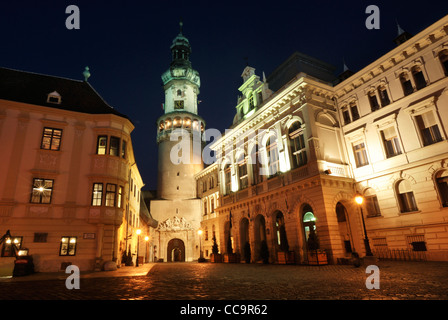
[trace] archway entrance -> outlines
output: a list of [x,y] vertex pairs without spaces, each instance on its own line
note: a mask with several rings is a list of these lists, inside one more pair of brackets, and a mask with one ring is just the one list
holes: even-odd
[[184,262],[185,260],[185,246],[183,241],[177,238],[173,239],[168,242],[167,251],[167,262]]
[[254,243],[255,247],[254,253],[255,251],[255,257],[257,260],[262,259],[262,251],[261,253],[262,246],[262,242],[266,242],[266,226],[265,219],[263,215],[259,214],[255,219],[254,226]]

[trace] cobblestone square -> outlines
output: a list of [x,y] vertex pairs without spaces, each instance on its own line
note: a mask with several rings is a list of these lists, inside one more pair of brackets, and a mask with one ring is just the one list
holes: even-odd
[[62,272],[54,274],[36,274],[22,277],[0,280],[0,300],[7,300],[386,300],[448,300],[448,262],[412,262],[378,261],[380,285],[379,289],[366,289],[366,280],[370,273],[366,273],[365,265],[357,268],[351,265],[306,266],[302,265],[227,264],[199,263],[162,263],[148,264],[138,267],[124,267],[118,272],[81,273],[80,288],[70,290],[65,287],[65,280],[69,275]]

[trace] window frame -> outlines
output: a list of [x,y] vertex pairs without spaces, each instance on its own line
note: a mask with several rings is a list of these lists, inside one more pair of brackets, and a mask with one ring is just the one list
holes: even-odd
[[[44,126],[43,130],[40,149],[45,150],[56,151],[60,151],[62,139],[62,136],[63,130],[59,128],[45,127]],[[48,139],[48,135],[44,132],[47,130],[51,130],[51,134],[49,138],[50,140],[48,144],[48,148],[44,147],[44,140],[47,136]],[[54,134],[56,130],[60,132],[59,138],[55,138]],[[59,142],[56,149],[53,148],[53,142],[55,141],[59,141]]]
[[[39,204],[51,204],[52,199],[53,195],[54,185],[54,179],[38,178],[33,178],[31,191],[30,202],[30,203]],[[42,202],[44,193],[46,190],[50,190],[49,192],[49,196],[46,196],[46,198],[49,198],[48,202]],[[34,195],[34,190],[39,188],[43,188],[43,190],[38,190],[39,194]],[[46,183],[47,181],[51,181],[51,187],[46,187]],[[39,180],[44,182],[43,186],[42,184],[38,186],[36,183]],[[36,195],[37,196],[39,197],[39,201],[33,201]]]
[[[106,183],[106,186],[104,203],[106,207],[115,207],[116,205],[116,199],[118,190],[117,188],[117,184]],[[113,190],[109,190],[109,187],[113,187],[114,188]],[[112,198],[111,196],[112,194]]]
[[[59,256],[75,256],[76,254],[78,242],[77,236],[62,236],[61,239],[59,251]],[[66,242],[68,243],[65,254],[63,254],[63,249],[64,239],[65,239],[69,240]],[[73,253],[69,253],[71,252],[70,248],[71,240],[74,239],[75,239],[73,250]]]
[[[352,149],[355,161],[356,167],[356,168],[360,168],[366,166],[370,164],[367,148],[365,140],[358,140],[354,142],[351,142],[352,146]],[[357,154],[359,151],[362,152],[363,157],[366,162],[364,163],[359,163],[358,159]],[[356,150],[355,147],[362,144],[363,145],[362,149]]]
[[[106,135],[98,135],[97,140],[96,154],[99,155],[106,155],[108,150],[108,136]],[[105,145],[104,146],[100,144],[101,142],[99,141],[103,140],[105,141]],[[100,153],[100,147],[102,151]]]
[[[91,206],[96,206],[94,207],[101,206],[102,206],[103,202],[102,199],[103,201],[104,186],[102,182],[94,182],[92,186],[92,197]],[[99,193],[95,188],[96,185],[101,185],[101,189]],[[95,198],[95,190],[96,192],[101,194],[100,197],[96,196]],[[99,204],[95,204],[98,202],[99,199]]]

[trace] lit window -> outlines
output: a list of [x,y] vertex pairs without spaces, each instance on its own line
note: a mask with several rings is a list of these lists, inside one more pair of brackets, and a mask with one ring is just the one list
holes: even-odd
[[433,111],[428,111],[420,115],[415,116],[416,123],[424,146],[427,146],[443,140],[438,126]]
[[60,146],[62,133],[62,130],[58,129],[48,128],[44,128],[41,144],[41,149],[50,150],[56,150],[54,151],[60,150]]
[[254,185],[259,183],[262,181],[260,173],[261,165],[261,164],[259,160],[259,156],[258,145],[255,145],[252,149],[250,157],[250,159],[252,170],[252,184]]
[[59,255],[62,256],[73,256],[76,254],[77,238],[78,237],[73,237],[65,236],[61,238],[61,242]]
[[399,141],[398,136],[394,127],[390,127],[381,131],[381,135],[385,149],[387,158],[393,157],[402,153],[401,147]]
[[97,154],[100,155],[104,155],[106,154],[107,146],[107,141],[108,137],[106,136],[98,136],[97,147]]
[[307,162],[307,158],[303,130],[299,121],[297,121],[292,124],[288,130],[289,139],[291,156],[292,156],[292,167],[295,168],[305,165]]
[[92,201],[92,206],[101,206],[102,204],[103,186],[103,184],[101,183],[95,183],[93,184]]
[[22,237],[20,236],[21,237],[16,237],[6,238],[3,244],[3,246],[1,252],[1,257],[12,257],[16,256],[16,254],[21,248],[22,241]]
[[277,139],[275,136],[271,136],[268,140],[266,146],[266,153],[268,161],[269,175],[270,176],[272,176],[279,172],[279,157],[278,152]]
[[410,182],[406,180],[401,180],[397,185],[397,192],[401,213],[417,211],[418,210],[415,199],[414,194],[412,190]]
[[369,164],[367,153],[364,142],[360,142],[360,143],[353,144],[353,148],[355,159],[356,165],[357,167],[361,167]]
[[54,180],[48,179],[34,178],[33,180],[33,184],[31,198],[31,203],[38,203],[47,204],[51,203],[51,202],[53,187]]
[[110,136],[110,142],[109,155],[116,156],[120,155],[119,154],[120,139],[112,136],[111,138]]
[[116,190],[117,186],[114,184],[107,184],[106,187],[106,191],[105,206],[112,207],[116,206],[115,205]]

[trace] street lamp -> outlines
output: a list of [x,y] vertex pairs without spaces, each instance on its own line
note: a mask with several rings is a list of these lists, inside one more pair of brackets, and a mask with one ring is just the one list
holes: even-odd
[[366,252],[366,256],[373,256],[370,246],[369,241],[367,234],[364,218],[362,206],[364,199],[361,195],[357,195],[356,197],[355,195],[355,202],[359,205],[361,212],[361,216],[363,225],[364,233],[365,236],[364,241]]
[[146,262],[148,263],[149,261],[149,253],[148,255],[149,247],[148,249],[149,243],[149,236],[145,236],[144,241],[145,239],[146,244],[145,249]]
[[142,230],[138,229],[137,228],[136,233],[138,237],[137,238],[137,252],[136,263],[136,267],[139,267],[139,240],[141,232],[141,231]]

